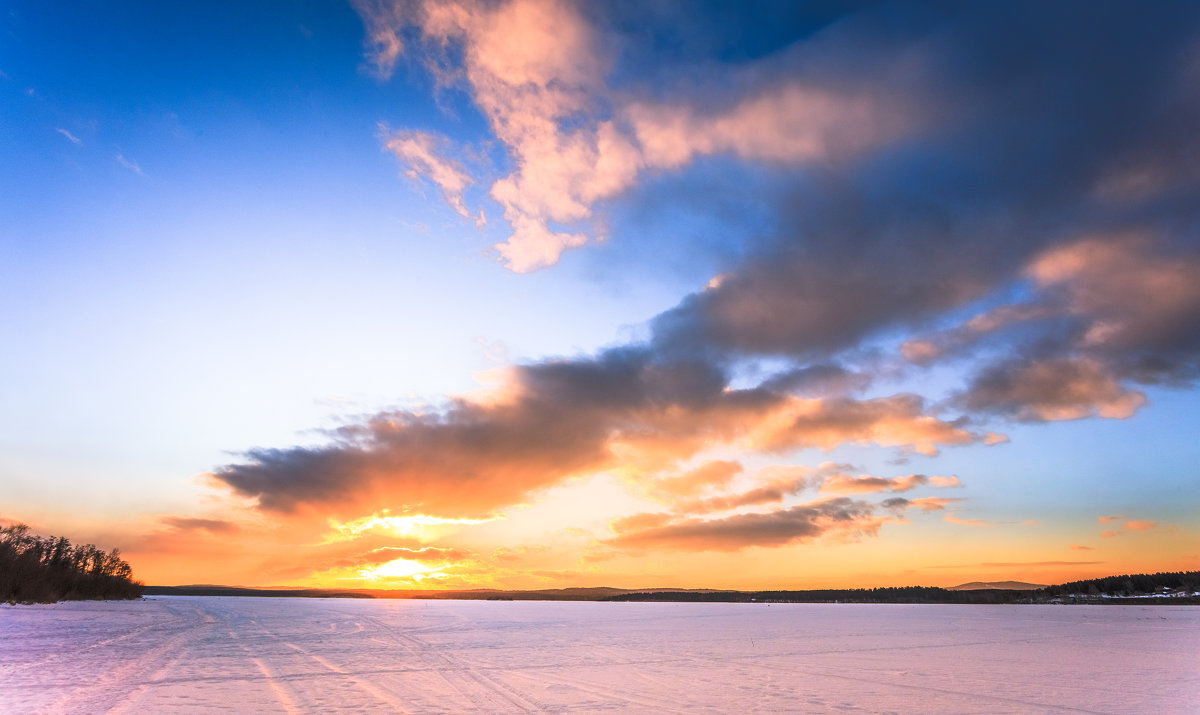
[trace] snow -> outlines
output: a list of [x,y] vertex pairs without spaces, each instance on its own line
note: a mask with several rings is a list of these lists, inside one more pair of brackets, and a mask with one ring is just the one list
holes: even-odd
[[836,710],[951,712],[1033,712],[1077,709],[1092,712],[1200,712],[1200,607],[1137,606],[714,604],[153,597],[133,602],[80,602],[0,609],[0,710],[6,713],[411,711],[416,712],[593,712],[804,712]]

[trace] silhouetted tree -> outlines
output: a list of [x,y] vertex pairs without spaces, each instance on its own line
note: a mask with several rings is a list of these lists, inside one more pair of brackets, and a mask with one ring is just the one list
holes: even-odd
[[133,581],[130,565],[120,558],[117,548],[107,554],[91,544],[74,547],[66,537],[41,537],[30,533],[28,526],[20,523],[0,528],[0,600],[12,603],[54,602],[62,600],[131,599],[142,597],[142,583]]

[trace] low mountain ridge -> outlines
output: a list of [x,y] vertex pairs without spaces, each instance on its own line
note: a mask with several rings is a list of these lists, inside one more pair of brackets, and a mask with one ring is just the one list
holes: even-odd
[[986,589],[999,590],[1035,590],[1046,588],[1048,585],[1014,581],[986,582],[974,581],[950,587],[946,590],[955,591],[982,590]]

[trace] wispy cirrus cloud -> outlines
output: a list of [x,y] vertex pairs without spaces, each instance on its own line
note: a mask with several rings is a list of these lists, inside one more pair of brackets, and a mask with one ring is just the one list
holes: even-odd
[[62,135],[62,136],[75,145],[82,145],[82,140],[67,130],[62,128],[56,128],[55,131]]
[[114,157],[119,165],[139,176],[143,175],[143,171],[137,162],[127,158],[122,154],[119,153]]

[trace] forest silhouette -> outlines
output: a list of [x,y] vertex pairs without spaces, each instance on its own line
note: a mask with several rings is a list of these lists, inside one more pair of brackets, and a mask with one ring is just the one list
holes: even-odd
[[120,557],[118,548],[106,553],[92,544],[75,546],[65,537],[43,537],[32,534],[28,526],[20,523],[0,528],[0,602],[17,603],[51,603],[63,600],[134,599],[142,597],[142,584],[133,580],[131,566]]

